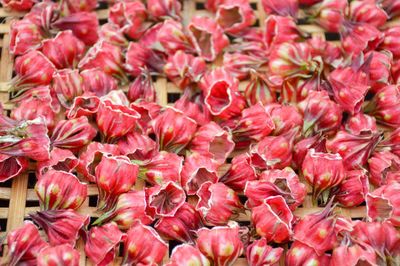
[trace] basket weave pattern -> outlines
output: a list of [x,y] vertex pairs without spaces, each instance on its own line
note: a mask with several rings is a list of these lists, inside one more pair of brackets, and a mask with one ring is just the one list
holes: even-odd
[[[22,225],[25,218],[32,212],[39,210],[39,203],[33,188],[35,184],[34,164],[31,164],[28,172],[4,183],[0,183],[0,216],[1,238],[8,232]],[[0,18],[3,22],[0,26],[0,101],[8,113],[14,106],[8,102],[10,95],[8,91],[8,83],[13,75],[13,58],[9,51],[9,26],[12,18],[22,17],[25,13],[8,12],[0,7]],[[178,98],[181,90],[171,83],[165,78],[158,78],[154,84],[156,88],[158,103],[163,106],[170,105]],[[204,9],[204,0],[183,0],[183,24],[187,25],[188,21],[195,15],[211,15]],[[88,191],[88,198],[78,211],[84,214],[88,214],[94,218],[100,216],[96,209],[98,191],[96,185],[90,184]],[[339,42],[339,36],[327,33],[321,28],[315,25],[301,24],[300,18],[299,28],[305,32],[313,36],[318,36],[332,42]],[[365,217],[365,206],[351,208],[336,208],[336,213],[355,219],[360,219]],[[311,190],[309,187],[309,194],[306,198],[302,206],[295,211],[295,215],[302,216],[321,210],[321,208],[313,206],[310,194]],[[255,12],[258,25],[263,26],[265,18],[265,14],[261,5],[261,1],[255,0],[250,0],[251,5]],[[101,25],[107,21],[108,13],[107,6],[103,6],[97,10],[98,17]],[[82,253],[80,265],[93,265],[90,261],[86,259],[83,250],[84,245],[81,239],[77,244],[77,248]],[[236,219],[239,223],[249,223],[250,218],[249,213],[239,215]],[[240,258],[234,265],[247,265],[245,258]],[[142,189],[144,185],[139,179],[135,188]],[[239,85],[242,91],[246,85],[246,80]],[[389,25],[400,24],[400,21],[390,21]],[[216,60],[215,64],[219,64],[222,60]],[[5,244],[2,254],[6,248],[7,248]],[[114,263],[118,266],[118,260]]]

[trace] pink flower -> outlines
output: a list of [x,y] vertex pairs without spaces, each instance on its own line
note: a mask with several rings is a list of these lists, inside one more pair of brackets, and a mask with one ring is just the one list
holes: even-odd
[[223,129],[217,124],[214,122],[209,122],[198,129],[193,138],[190,144],[189,149],[192,151],[208,157],[212,158],[221,164],[224,163],[227,158],[233,150],[235,146],[235,144],[232,139],[231,133]]
[[[43,39],[44,34],[39,26],[33,24],[29,19],[23,19],[18,21],[16,20],[12,21],[10,27],[10,52],[15,55],[21,55],[32,49],[34,49],[38,47]],[[1,2],[4,3],[4,1]]]
[[349,12],[351,20],[358,22],[362,22],[367,23],[378,28],[382,26],[387,22],[388,16],[384,10],[380,8],[379,4],[372,1],[362,1],[358,0],[356,1],[352,1],[349,6]]
[[273,90],[269,80],[265,76],[254,71],[251,71],[251,78],[249,83],[246,87],[244,94],[248,105],[256,105],[259,103],[264,106],[271,103],[276,102],[276,95],[274,90]]
[[116,202],[118,198],[118,196],[129,191],[135,184],[138,173],[138,166],[132,163],[128,157],[124,156],[103,156],[100,162],[95,169],[96,182],[99,192],[98,208],[108,210],[112,208]]
[[382,186],[372,192],[367,194],[366,198],[367,208],[367,212],[368,218],[374,221],[389,221],[395,226],[400,226],[400,199],[399,195],[400,189],[400,183],[395,183]]
[[163,241],[154,229],[148,226],[145,226],[138,221],[136,221],[127,232],[127,236],[123,243],[124,243],[123,264],[132,265],[157,265],[161,263],[164,257],[168,251],[168,247],[167,243]]
[[93,11],[98,5],[98,4],[97,0],[66,0],[61,2],[61,11],[64,16],[69,14],[71,13],[75,13],[83,11]]
[[232,189],[236,191],[243,191],[248,181],[256,180],[258,178],[256,170],[251,164],[251,159],[250,154],[246,153],[242,154],[233,157],[230,168],[228,170],[224,175],[219,178],[219,182],[223,183]]
[[108,100],[104,100],[100,105],[96,117],[96,122],[100,132],[103,134],[106,140],[111,141],[115,140],[117,138],[122,137],[135,129],[136,125],[136,121],[140,118],[140,114],[133,109],[119,104],[115,104]]
[[394,58],[399,59],[400,57],[400,51],[399,46],[400,40],[400,36],[399,32],[400,28],[399,26],[393,26],[384,31],[384,39],[380,46],[380,48],[385,49],[391,52],[392,53]]
[[47,247],[41,250],[37,258],[37,266],[45,266],[60,265],[79,266],[80,257],[80,253],[74,248],[67,244],[62,244],[64,245],[60,245],[52,247]]
[[209,265],[209,262],[207,258],[196,248],[188,244],[181,244],[183,245],[176,246],[173,250],[171,256],[170,262],[165,265],[168,266],[185,266],[190,264],[191,263],[195,265]]
[[88,12],[84,11],[86,12],[81,12],[73,13],[59,19],[51,25],[60,30],[71,30],[76,37],[80,40],[86,45],[91,45],[95,44],[98,39],[98,34],[97,29],[98,31],[99,24],[96,13],[92,12]]
[[122,51],[121,47],[113,45],[107,42],[103,41],[99,41],[90,48],[86,54],[79,63],[78,68],[84,70],[95,68],[101,69],[105,73],[109,75],[114,76],[120,79],[125,79],[125,74],[123,70],[123,62]]
[[173,217],[179,208],[185,203],[186,197],[184,190],[177,184],[171,181],[170,181],[161,185],[151,187],[146,189],[147,209],[148,212],[155,215],[159,217]]
[[173,108],[167,108],[152,121],[152,127],[156,136],[157,140],[160,150],[164,150],[177,153],[183,149],[187,145],[193,137],[197,128],[197,123],[183,113]]
[[397,180],[392,180],[392,176],[397,176],[400,169],[400,158],[395,154],[387,150],[380,151],[375,151],[368,160],[368,163],[371,183],[377,187],[384,185],[389,184]]
[[16,229],[7,234],[7,243],[10,248],[9,248],[4,260],[1,262],[7,265],[14,266],[23,264],[30,265],[35,265],[36,260],[40,253],[44,248],[48,247],[48,244],[42,239],[36,226],[30,221],[26,221],[23,226]]
[[399,107],[398,103],[400,99],[400,88],[396,85],[388,85],[378,90],[370,104],[372,110],[368,113],[374,116],[380,122],[391,127],[396,128],[400,125],[400,118],[397,114],[399,111]]
[[233,214],[238,212],[242,206],[239,199],[237,194],[231,189],[222,183],[213,183],[209,181],[202,184],[196,194],[199,199],[196,206],[196,210],[200,212],[207,223],[214,225],[221,225],[225,224],[229,221]]
[[188,36],[190,41],[195,48],[198,55],[202,56],[206,61],[214,61],[217,56],[225,47],[229,45],[229,40],[225,34],[224,36],[223,30],[212,18],[206,17],[194,16],[188,26]]
[[300,33],[298,29],[294,19],[288,16],[269,15],[265,21],[265,30],[263,35],[263,39],[268,49],[272,51],[272,47],[275,47],[280,44],[285,42],[296,41],[300,40]]
[[69,120],[62,120],[58,122],[55,128],[51,137],[51,142],[54,147],[70,149],[78,149],[90,143],[97,134],[95,128],[91,125],[86,117],[83,116],[78,118]]
[[243,0],[235,0],[233,1],[225,1],[220,5],[218,7],[216,15],[216,20],[219,25],[223,28],[225,32],[232,34],[237,34],[241,32],[255,23],[256,19],[254,12],[248,2]]
[[110,7],[109,21],[117,25],[123,29],[124,33],[128,36],[133,39],[138,39],[143,33],[146,29],[145,20],[147,19],[147,15],[145,6],[139,1],[131,1],[129,2],[118,2],[114,4],[114,5]]
[[206,72],[199,84],[199,86],[205,98],[205,104],[211,113],[213,115],[223,119],[227,119],[240,114],[245,105],[244,98],[239,92],[238,87],[239,83],[237,79],[232,77],[229,73],[225,68],[217,68],[210,71]]
[[210,229],[206,228],[202,228],[197,231],[198,238],[196,242],[196,246],[201,252],[204,255],[216,266],[223,266],[233,264],[243,251],[243,244],[239,237],[239,227],[236,222],[232,222],[225,226],[217,226]]
[[147,9],[150,15],[159,20],[168,17],[178,20],[180,20],[182,6],[180,2],[177,0],[149,0],[147,3]]
[[200,214],[196,211],[194,207],[188,203],[184,203],[177,211],[174,216],[170,217],[163,217],[155,224],[154,228],[164,237],[168,239],[175,240],[182,242],[193,242],[195,238],[195,231],[201,228],[203,224]]
[[253,266],[263,266],[267,265],[274,266],[278,266],[279,262],[284,250],[280,247],[274,248],[268,245],[266,238],[262,238],[258,240],[255,240],[252,244],[247,247],[246,255],[248,263]]
[[84,54],[85,48],[85,44],[81,40],[74,36],[73,32],[70,30],[60,31],[53,39],[48,39],[43,41],[41,49],[42,53],[52,62],[57,69],[72,68],[76,66]]
[[112,210],[106,212],[97,219],[93,224],[95,225],[100,224],[111,221],[116,223],[121,230],[128,230],[134,222],[134,221],[138,220],[142,223],[146,225],[150,224],[154,219],[146,213],[147,205],[146,198],[144,190],[138,191],[134,190],[130,190],[130,191],[119,196],[117,201],[115,205]]
[[82,228],[87,226],[89,223],[89,215],[82,215],[71,209],[67,209],[65,210],[50,210],[42,211],[30,214],[29,217],[36,223],[46,232],[49,242],[52,246],[57,245],[68,244],[74,247],[76,242],[79,237],[79,232]]
[[85,116],[89,118],[92,118],[97,112],[99,108],[100,103],[100,99],[96,96],[79,96],[75,98],[74,99],[66,115],[68,119],[72,119],[79,118],[83,116]]
[[128,94],[127,95],[130,101],[133,102],[138,100],[142,100],[150,102],[155,102],[156,100],[156,90],[152,81],[150,74],[147,70],[144,70],[140,75],[135,78],[134,82],[131,83],[128,90]]
[[265,199],[262,204],[256,207],[252,208],[251,213],[251,220],[254,224],[257,234],[267,239],[267,241],[272,241],[278,243],[282,243],[288,240],[292,233],[292,224],[294,220],[294,216],[282,196],[272,196]]
[[4,182],[17,176],[18,176],[27,170],[29,162],[26,158],[22,157],[17,157],[0,154],[0,182]]
[[339,154],[335,153],[336,154],[321,152],[317,152],[313,149],[310,149],[304,159],[302,166],[302,170],[304,178],[312,185],[313,189],[313,198],[316,199],[325,191],[340,184],[345,177],[344,172],[344,166],[342,158]]
[[87,234],[85,242],[85,252],[92,262],[93,262],[97,265],[108,265],[114,260],[118,246],[124,235],[118,228],[115,223],[108,223],[102,226],[92,227]]
[[71,209],[77,210],[83,203],[86,199],[87,195],[87,186],[85,183],[81,183],[78,178],[74,175],[70,173],[62,171],[53,170],[49,170],[39,178],[35,186],[35,191],[39,199],[42,210],[48,210]]

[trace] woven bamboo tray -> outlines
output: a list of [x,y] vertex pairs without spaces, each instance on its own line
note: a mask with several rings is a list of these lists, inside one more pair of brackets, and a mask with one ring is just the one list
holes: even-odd
[[[39,203],[36,195],[33,189],[36,181],[35,173],[34,172],[35,166],[32,162],[28,172],[4,183],[0,183],[0,237],[4,237],[8,232],[21,226],[29,213],[39,210]],[[8,92],[8,82],[13,76],[13,58],[9,52],[9,32],[10,20],[22,17],[25,13],[9,12],[0,7],[0,27],[0,100],[6,112],[9,112],[14,106],[7,101],[11,98]],[[172,105],[179,97],[181,90],[164,78],[158,78],[155,82],[158,103],[163,106]],[[193,15],[211,15],[204,9],[204,4],[205,0],[183,0],[183,22],[185,26]],[[98,191],[96,185],[90,184],[88,191],[88,198],[79,210],[80,213],[88,214],[92,217],[92,221],[99,216],[96,208]],[[327,33],[321,28],[315,25],[309,25],[302,23],[301,18],[298,24],[300,29],[312,36],[318,36],[326,40],[333,42],[339,42],[339,35]],[[366,214],[366,210],[365,205],[353,208],[336,208],[334,212],[353,219],[360,219],[364,218]],[[293,213],[299,217],[319,211],[323,208],[313,206],[311,198],[311,190],[308,186],[309,194],[302,205]],[[262,27],[266,16],[262,8],[261,1],[255,0],[250,0],[251,5],[254,10],[257,17],[257,24]],[[108,16],[108,12],[107,5],[100,5],[97,12],[100,24],[104,24],[107,20]],[[77,243],[77,249],[82,253],[81,258],[80,265],[85,266],[93,265],[85,256],[83,250],[84,245],[81,239]],[[247,210],[247,212],[238,216],[235,220],[243,224],[250,224],[250,214]],[[245,258],[243,257],[238,259],[234,265],[239,266],[248,265]],[[135,188],[142,189],[144,185],[139,179]],[[388,23],[388,27],[396,24],[400,26],[400,21],[392,21]],[[4,256],[7,245],[4,244],[0,256]],[[240,84],[241,91],[245,88],[247,82],[245,81]],[[121,260],[118,257],[113,265],[119,265]],[[215,64],[218,65],[223,60],[216,60]],[[280,265],[284,265],[283,257]],[[172,248],[170,244],[170,253]],[[167,261],[168,257],[164,259]]]

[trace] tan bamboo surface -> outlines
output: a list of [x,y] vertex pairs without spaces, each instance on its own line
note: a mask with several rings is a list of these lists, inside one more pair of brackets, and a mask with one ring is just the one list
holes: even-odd
[[[21,226],[29,213],[39,210],[39,204],[38,199],[33,188],[36,180],[34,170],[36,166],[32,162],[27,173],[22,174],[11,181],[0,183],[0,237],[3,237],[8,232]],[[10,20],[22,17],[25,13],[13,12],[9,12],[0,7],[0,46],[1,53],[0,64],[0,102],[3,106],[6,113],[13,108],[12,104],[8,102],[10,95],[8,92],[9,85],[8,84],[13,75],[13,57],[9,52],[9,41],[10,37],[9,32]],[[163,106],[170,105],[179,97],[182,91],[172,83],[168,82],[166,78],[158,78],[155,82],[158,103]],[[183,0],[183,24],[186,25],[194,15],[211,15],[204,9],[204,4],[205,0]],[[99,217],[96,207],[98,191],[96,185],[90,183],[88,191],[88,198],[78,212],[84,214],[88,214],[92,217]],[[339,42],[339,36],[333,36],[328,34],[320,27],[316,25],[299,24],[299,28],[312,36],[319,36],[330,41],[337,43]],[[344,208],[336,207],[334,212],[353,219],[361,219],[365,217],[366,211],[365,206],[351,208]],[[297,209],[294,214],[300,217],[322,210],[322,208],[314,206],[311,199],[311,189],[308,185],[309,194],[306,198],[302,206]],[[257,24],[263,27],[266,16],[262,8],[261,0],[250,0],[251,6],[255,11],[257,18]],[[89,266],[93,265],[85,256],[83,250],[83,243],[80,239],[77,244],[77,249],[81,251],[81,260],[80,265],[85,266]],[[98,8],[97,12],[100,23],[103,24],[107,21],[108,13],[107,7]],[[250,212],[246,211],[234,219],[240,223],[250,223]],[[241,266],[248,265],[245,258],[241,257],[236,261],[235,266]],[[400,21],[389,21],[388,27],[395,25],[400,25]],[[139,180],[136,185],[136,189],[142,189],[144,184]],[[221,174],[225,172],[229,166],[226,165],[220,169]],[[245,88],[247,82],[245,81],[240,84],[241,91]],[[120,265],[121,258],[117,258],[113,265]],[[2,255],[4,255],[7,248],[4,244]],[[222,60],[217,60],[217,64]],[[282,260],[281,265],[285,265]],[[168,257],[164,260],[167,261]]]

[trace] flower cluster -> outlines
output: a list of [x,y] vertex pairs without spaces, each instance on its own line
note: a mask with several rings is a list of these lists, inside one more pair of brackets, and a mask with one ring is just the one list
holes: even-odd
[[[123,265],[162,265],[176,266],[199,265],[232,266],[239,256],[245,256],[249,265],[277,265],[284,260],[287,266],[318,265],[348,266],[359,265],[398,265],[400,258],[400,189],[400,26],[387,27],[387,21],[400,15],[400,2],[392,0],[261,0],[266,17],[256,28],[256,15],[248,0],[206,0],[207,15],[191,17],[183,24],[181,2],[177,0],[110,1],[107,23],[100,25],[95,10],[98,0],[63,0],[59,2],[24,0],[1,0],[4,8],[29,12],[22,19],[11,22],[10,51],[15,57],[15,76],[9,85],[15,106],[9,117],[0,112],[0,181],[4,182],[28,170],[29,161],[34,161],[37,180],[35,188],[41,210],[29,215],[30,221],[7,235],[8,250],[2,265],[79,265],[81,255],[75,248],[78,239],[83,239],[85,255],[96,265],[110,265],[120,255]],[[301,4],[303,19],[326,31],[337,33],[342,42],[334,43],[315,36],[311,37],[298,26]],[[161,106],[158,91],[168,89],[152,82],[161,76],[183,93],[173,106]],[[88,196],[89,182],[98,188],[97,219],[93,220],[80,208]],[[337,207],[365,210],[365,220],[353,221],[337,212]],[[252,223],[244,225],[234,222],[245,215]],[[178,244],[169,256],[169,239]],[[290,244],[285,255],[281,245]]]

